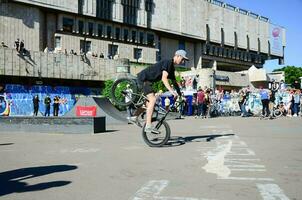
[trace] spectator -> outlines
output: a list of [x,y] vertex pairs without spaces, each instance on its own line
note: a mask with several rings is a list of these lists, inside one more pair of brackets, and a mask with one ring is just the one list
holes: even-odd
[[203,118],[204,117],[205,117],[206,104],[205,103],[205,94],[204,92],[200,87],[197,93],[197,98],[198,110],[197,114],[198,116]]
[[20,40],[18,37],[14,44],[14,48],[15,47],[17,52],[21,51],[20,50],[19,48],[20,46]]
[[267,90],[263,89],[262,85],[260,88],[260,94],[262,105],[262,114],[263,116],[268,117],[270,113],[269,108],[269,95]]
[[182,87],[179,87],[183,90],[185,90],[186,81],[185,81],[184,77],[181,77],[180,86]]
[[164,103],[165,101],[165,110],[168,111],[169,111],[170,107],[170,99],[167,97],[169,96],[166,97]]
[[199,77],[198,73],[194,78],[192,83],[194,91],[195,89],[196,91],[198,82]]
[[301,94],[300,90],[296,90],[296,91],[293,97],[294,98],[293,111],[294,114],[292,115],[295,117],[297,117],[299,113],[299,111],[300,107],[299,109],[300,104]]
[[45,111],[44,116],[48,116],[46,115],[50,116],[50,108],[51,100],[49,96],[50,95],[47,95],[44,100],[45,107]]
[[113,58],[113,59],[117,60],[115,59],[119,59],[119,54],[115,54]]
[[293,84],[292,83],[292,88],[297,89],[301,89],[300,86],[300,82],[299,84],[298,80],[295,80]]
[[39,105],[40,100],[39,99],[38,95],[36,95],[35,97],[34,95],[33,102],[34,112],[34,116],[37,116],[38,115]]
[[292,113],[293,101],[293,92],[294,94],[293,90],[290,90],[289,93],[288,97],[285,101],[285,108],[287,112],[287,115],[288,117],[292,117]]
[[[128,83],[126,86],[126,90],[124,91],[128,94],[125,97],[125,103],[126,103],[130,102],[132,97],[133,91],[130,87],[130,86]],[[129,104],[131,105],[127,106],[127,118],[130,124],[130,118],[132,117],[133,109],[134,111],[133,106],[133,104]]]
[[19,52],[23,55],[25,52],[25,46],[24,41],[23,39],[20,43],[20,48]]
[[241,89],[239,96],[239,103],[241,112],[241,116],[244,117],[248,117],[248,112],[246,110],[245,105],[246,107],[247,94],[242,90]]
[[280,84],[280,88],[281,90],[285,90],[286,88],[286,86],[283,79],[282,81],[281,79]]
[[58,116],[59,110],[60,101],[60,97],[59,96],[55,96],[53,100],[54,100],[53,107],[53,116]]
[[44,50],[44,53],[49,53],[49,48],[46,46]]
[[7,44],[6,46],[3,40],[1,43],[1,47],[6,48],[8,48]]

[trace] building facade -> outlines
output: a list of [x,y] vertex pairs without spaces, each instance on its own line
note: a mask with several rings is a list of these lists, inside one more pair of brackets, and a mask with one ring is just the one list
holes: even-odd
[[116,57],[129,59],[132,63],[144,63],[149,64],[165,58],[170,58],[177,49],[186,49],[191,60],[184,65],[191,68],[207,68],[212,67],[215,60],[217,66],[217,70],[228,71],[232,72],[246,70],[253,65],[260,69],[267,59],[279,59],[282,64],[284,57],[284,48],[286,44],[284,28],[273,24],[267,18],[246,10],[215,0],[88,0],[1,0],[0,9],[0,39],[11,47],[16,38],[24,39],[27,48],[34,51],[41,51],[46,47],[64,52],[72,50],[78,54],[82,51],[99,55],[103,54],[106,59]]

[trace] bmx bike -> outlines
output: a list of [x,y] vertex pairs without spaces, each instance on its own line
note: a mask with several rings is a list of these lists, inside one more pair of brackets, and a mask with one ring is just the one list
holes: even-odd
[[[121,106],[128,106],[132,105],[137,109],[145,109],[138,117],[136,125],[142,128],[142,136],[144,141],[148,146],[153,147],[160,147],[166,144],[170,138],[171,130],[169,125],[166,121],[166,116],[170,113],[171,109],[167,111],[160,106],[161,105],[156,104],[152,118],[152,125],[157,131],[157,133],[153,132],[149,133],[145,132],[145,115],[146,117],[145,103],[148,102],[147,96],[144,95],[141,88],[136,79],[132,78],[118,78],[113,84],[111,90],[111,95],[113,102]],[[171,107],[177,108],[184,102],[180,101],[176,107],[174,103]]]

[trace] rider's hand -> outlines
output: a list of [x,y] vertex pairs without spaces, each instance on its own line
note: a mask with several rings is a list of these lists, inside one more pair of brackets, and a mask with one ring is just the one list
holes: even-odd
[[173,91],[172,94],[174,97],[174,99],[177,99],[178,95],[177,93]]

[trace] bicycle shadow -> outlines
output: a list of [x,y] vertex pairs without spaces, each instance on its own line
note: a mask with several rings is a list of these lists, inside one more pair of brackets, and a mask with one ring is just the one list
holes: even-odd
[[44,166],[24,168],[9,171],[1,172],[0,175],[0,197],[6,195],[13,193],[29,192],[43,190],[55,187],[59,187],[64,186],[71,183],[71,181],[56,181],[40,183],[29,185],[26,180],[54,173],[63,172],[71,170],[77,169],[77,166],[71,165],[54,165],[52,166]]
[[217,134],[213,135],[209,135],[193,136],[181,137],[183,136],[176,136],[170,137],[169,141],[162,147],[171,147],[185,145],[183,144],[194,142],[204,142],[204,139],[206,142],[210,142],[210,141],[215,139],[219,137],[229,136],[233,136],[236,134]]

